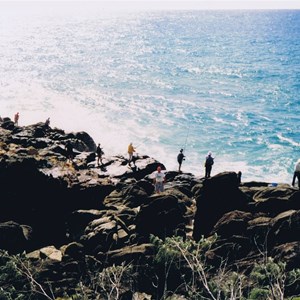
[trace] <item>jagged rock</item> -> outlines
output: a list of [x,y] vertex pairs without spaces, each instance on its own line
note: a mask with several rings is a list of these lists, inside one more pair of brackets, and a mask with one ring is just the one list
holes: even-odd
[[146,180],[138,180],[136,184],[142,188],[147,194],[149,197],[154,191],[154,187],[153,183],[150,182]]
[[295,193],[295,189],[287,185],[279,185],[275,187],[266,187],[254,194],[253,199],[256,202],[262,202],[268,199],[276,199],[285,200],[287,201],[290,197],[291,195]]
[[247,211],[247,205],[249,201],[248,197],[239,189],[239,181],[236,173],[232,172],[225,172],[217,175],[204,181],[199,195],[196,199],[197,203],[197,209],[195,217],[194,230],[193,237],[198,241],[202,235],[207,236],[211,231],[213,227],[224,214],[230,211],[236,210]]
[[296,241],[294,242],[286,243],[275,247],[272,251],[272,253],[276,261],[282,261],[286,263],[286,266],[287,270],[292,270],[296,268],[300,268],[300,241]]
[[105,254],[106,258],[111,264],[116,263],[114,264],[119,264],[123,262],[127,263],[131,263],[133,261],[142,261],[147,256],[153,255],[154,253],[154,247],[152,244],[148,243],[143,243],[145,244],[133,245],[127,246],[120,249],[109,251]]
[[284,186],[280,185],[276,187],[266,187],[257,192],[253,195],[253,199],[256,203],[255,204],[255,211],[268,213],[274,216],[281,212],[291,209],[293,209],[293,206],[300,207],[300,204],[290,201],[290,199],[296,192],[294,188],[290,188],[289,186]]
[[27,226],[21,225],[13,221],[6,221],[8,222],[0,223],[0,245],[1,249],[7,250],[8,252],[13,254],[21,252],[23,250],[28,249],[28,248],[30,244],[30,234],[32,230],[29,226]]
[[104,199],[104,205],[108,206],[115,205],[124,205],[131,208],[137,207],[147,202],[148,200],[148,195],[146,191],[140,185],[136,184],[133,184],[129,185],[125,185],[118,190],[115,190],[109,195]]
[[84,246],[81,244],[76,242],[72,242],[59,248],[63,256],[63,260],[66,256],[76,260],[82,260],[84,257]]
[[[273,186],[263,182],[251,182],[241,183],[236,173],[232,172],[221,173],[209,179],[198,179],[194,175],[172,171],[165,172],[166,176],[165,193],[154,194],[153,175],[159,165],[166,169],[160,162],[147,156],[138,156],[134,166],[129,167],[126,157],[105,155],[102,166],[96,167],[95,144],[91,137],[85,132],[71,133],[39,123],[22,127],[16,126],[8,119],[0,126],[0,173],[1,191],[0,216],[0,248],[8,250],[12,253],[29,252],[27,256],[36,267],[38,281],[50,283],[58,295],[63,295],[66,291],[76,293],[75,289],[88,263],[96,264],[99,272],[106,265],[136,260],[143,266],[151,266],[154,253],[153,245],[149,243],[151,233],[161,238],[175,235],[198,240],[203,236],[213,239],[216,233],[219,237],[206,252],[206,260],[216,269],[222,262],[227,261],[226,269],[241,270],[247,275],[255,263],[261,263],[263,250],[277,260],[285,260],[289,269],[299,265],[300,199],[300,191],[285,184]],[[142,275],[147,275],[146,268],[142,268],[137,286],[150,295],[153,290],[152,281],[146,282]],[[72,162],[66,160],[65,143],[72,142],[76,156]],[[134,292],[127,291],[122,294],[123,299],[132,299]],[[175,288],[179,286],[169,280],[168,288]]]
[[299,240],[300,232],[300,210],[296,211],[292,210],[281,213],[271,220],[271,228],[268,236],[268,240],[271,245],[277,245],[297,241]]
[[85,229],[85,233],[80,240],[83,245],[88,253],[106,252],[110,249],[114,249],[122,247],[128,239],[130,230],[127,227],[119,218],[112,216],[104,216],[104,217],[91,221]]
[[269,231],[270,231],[271,223],[272,218],[264,216],[257,216],[257,217],[253,219],[248,221],[247,231],[245,234],[251,238],[255,247],[259,247],[261,245],[266,245]]
[[81,131],[83,132],[78,132],[74,134],[75,138],[82,141],[84,146],[86,147],[81,148],[77,147],[77,150],[81,151],[94,152],[96,151],[96,145],[94,141],[88,133]]
[[145,198],[146,200],[148,197],[148,195],[143,188],[138,185],[132,185],[128,187],[123,191],[122,190],[123,196],[123,204],[131,208],[133,208],[139,206],[145,202]]
[[180,203],[176,197],[172,195],[162,194],[154,195],[149,198],[148,204],[142,205],[140,211],[137,216],[136,221],[136,233],[142,237],[148,238],[150,234],[152,234],[162,238],[164,238],[168,236],[172,236],[179,227],[186,224],[187,220],[185,217],[186,209],[184,205]]
[[100,217],[103,216],[104,212],[99,210],[92,209],[90,210],[77,210],[72,212],[66,221],[68,226],[68,232],[71,236],[73,240],[79,240],[79,239],[84,233],[84,231],[86,227],[91,221]]
[[61,262],[63,256],[61,250],[57,249],[55,246],[51,245],[52,246],[47,246],[37,250],[31,252],[26,254],[27,257],[32,260],[44,259],[48,259]]
[[[31,259],[31,264],[35,271],[34,278],[38,283],[44,283],[43,286],[44,291],[49,295],[55,294],[57,297],[62,296],[67,293],[74,294],[78,281],[84,274],[84,266],[81,262],[75,261],[61,261],[54,259],[50,259],[47,257],[43,257],[45,258]],[[35,252],[40,252],[39,250]]]
[[14,122],[7,118],[4,118],[2,124],[1,122],[1,126],[3,129],[10,130],[10,131],[14,129],[15,127],[15,126]]
[[249,238],[244,236],[238,235],[233,234],[231,237],[227,237],[223,239],[219,237],[212,245],[209,250],[205,254],[206,258],[210,261],[211,265],[218,268],[226,261],[227,264],[231,264],[238,260],[243,258],[249,254],[249,249],[251,249],[251,242]]
[[46,246],[48,247],[44,247],[39,250],[40,252],[40,257],[43,259],[48,258],[52,260],[61,261],[62,259],[62,252],[54,247],[55,246]]
[[228,238],[232,236],[233,235],[244,235],[246,231],[248,223],[248,221],[252,218],[252,214],[248,212],[244,212],[235,210],[236,211],[229,212],[223,215],[216,224],[213,229],[211,233],[212,234],[216,234],[222,238],[228,237],[226,238]]

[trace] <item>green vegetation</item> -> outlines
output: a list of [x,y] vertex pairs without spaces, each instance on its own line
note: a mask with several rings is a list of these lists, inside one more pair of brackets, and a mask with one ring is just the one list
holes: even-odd
[[0,300],[22,300],[31,299],[31,290],[30,285],[28,279],[25,275],[24,271],[22,271],[26,269],[26,260],[24,254],[20,255],[9,256],[7,252],[0,250]]
[[[156,254],[154,260],[156,264],[164,266],[164,275],[162,299],[166,299],[172,289],[173,292],[175,287],[169,288],[172,282],[167,279],[171,278],[174,282],[174,274],[177,274],[177,282],[180,282],[176,289],[190,300],[197,299],[226,300],[224,299],[255,300],[273,300],[296,299],[296,298],[289,298],[288,294],[294,291],[300,291],[300,269],[296,269],[289,271],[286,270],[286,264],[282,262],[276,262],[264,253],[259,264],[255,264],[250,274],[244,274],[241,272],[233,272],[226,264],[226,258],[217,266],[211,266],[207,260],[206,253],[212,248],[213,244],[217,239],[217,235],[207,239],[202,238],[198,243],[192,240],[184,240],[179,237],[166,238],[164,241],[156,237],[152,237],[152,242],[156,247]],[[290,290],[287,294],[285,290]]]
[[287,271],[285,263],[275,261],[264,253],[259,263],[255,264],[251,271],[246,274],[231,270],[224,259],[218,266],[212,266],[207,257],[218,237],[214,236],[207,239],[202,238],[198,243],[192,240],[184,240],[180,237],[171,237],[164,240],[152,236],[151,241],[155,247],[155,253],[152,261],[147,268],[134,263],[108,266],[103,268],[103,262],[93,261],[86,264],[87,270],[80,279],[76,287],[71,291],[66,285],[64,295],[56,294],[56,290],[52,291],[47,282],[37,282],[36,277],[38,271],[31,264],[24,254],[16,255],[10,255],[4,251],[0,251],[0,300],[38,300],[42,299],[55,300],[96,300],[101,299],[114,300],[123,299],[122,295],[127,292],[133,293],[140,290],[139,283],[148,278],[150,289],[141,291],[152,295],[153,299],[165,300],[175,294],[181,295],[190,300],[270,300],[300,300],[299,296],[292,297],[294,291],[300,291],[300,269]]

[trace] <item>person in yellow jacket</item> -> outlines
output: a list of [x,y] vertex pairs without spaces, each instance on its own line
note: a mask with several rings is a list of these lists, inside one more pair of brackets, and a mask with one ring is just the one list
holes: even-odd
[[133,154],[135,151],[136,151],[131,142],[128,146],[128,156],[129,154],[128,161],[129,166],[132,160]]

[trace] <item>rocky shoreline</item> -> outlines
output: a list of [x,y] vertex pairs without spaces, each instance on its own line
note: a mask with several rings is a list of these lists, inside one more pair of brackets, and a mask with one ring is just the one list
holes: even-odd
[[[96,144],[87,132],[67,133],[60,129],[53,128],[42,123],[19,127],[6,117],[0,128],[0,169],[1,191],[0,216],[0,248],[13,255],[26,251],[26,255],[40,270],[36,276],[41,283],[51,284],[52,289],[59,295],[75,290],[86,271],[87,261],[92,262],[100,268],[127,263],[137,262],[141,265],[151,265],[155,250],[151,235],[164,240],[168,237],[178,236],[185,240],[199,241],[204,238],[218,237],[205,253],[205,258],[213,268],[226,260],[226,270],[238,270],[245,274],[267,256],[277,261],[284,261],[287,271],[300,268],[300,191],[286,184],[271,186],[266,182],[239,182],[238,174],[229,171],[218,174],[210,179],[198,178],[192,174],[173,171],[166,171],[165,193],[155,194],[151,176],[159,165],[164,169],[163,163],[147,156],[139,156],[136,160],[136,168],[129,168],[125,157],[104,155],[103,166],[97,167],[95,154]],[[145,296],[138,298],[123,297],[122,299],[152,299],[147,296],[162,293],[145,279],[140,269],[135,290]],[[68,141],[72,143],[76,154],[73,163],[67,161],[65,145]],[[300,295],[300,279],[286,290],[287,295]],[[174,279],[169,285],[170,289],[184,296],[178,289],[178,280]],[[132,288],[122,294],[126,296]]]

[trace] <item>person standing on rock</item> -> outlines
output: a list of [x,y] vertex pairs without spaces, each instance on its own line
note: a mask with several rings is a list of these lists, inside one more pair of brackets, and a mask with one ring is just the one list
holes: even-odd
[[214,163],[214,158],[212,157],[212,153],[210,152],[209,151],[207,157],[206,155],[205,166],[205,178],[210,178],[211,174],[212,166]]
[[14,122],[16,126],[18,126],[19,116],[19,112],[17,112],[14,116]]
[[45,122],[45,127],[49,127],[50,125],[50,117],[48,117]]
[[185,155],[183,154],[183,150],[182,148],[177,156],[177,160],[179,165],[178,172],[181,173],[181,166],[184,159],[185,161],[184,157],[185,159]]
[[298,159],[298,161],[296,163],[294,172],[293,177],[292,186],[296,185],[295,184],[296,179],[297,177],[298,185],[299,190],[300,188],[300,159]]
[[135,147],[133,147],[132,141],[128,146],[128,164],[129,166],[132,160],[133,154],[136,150],[135,151]]
[[157,172],[155,172],[154,182],[155,188],[155,192],[158,193],[163,192],[164,190],[165,174],[161,172],[161,168],[159,165],[157,168]]
[[104,154],[103,150],[100,146],[100,143],[99,143],[96,149],[97,159],[97,164],[99,167],[99,162],[101,162],[101,166],[103,164],[102,161],[102,155]]
[[73,144],[72,146],[71,142],[68,141],[65,146],[67,160],[71,160],[69,161],[73,162],[74,155],[73,148]]

